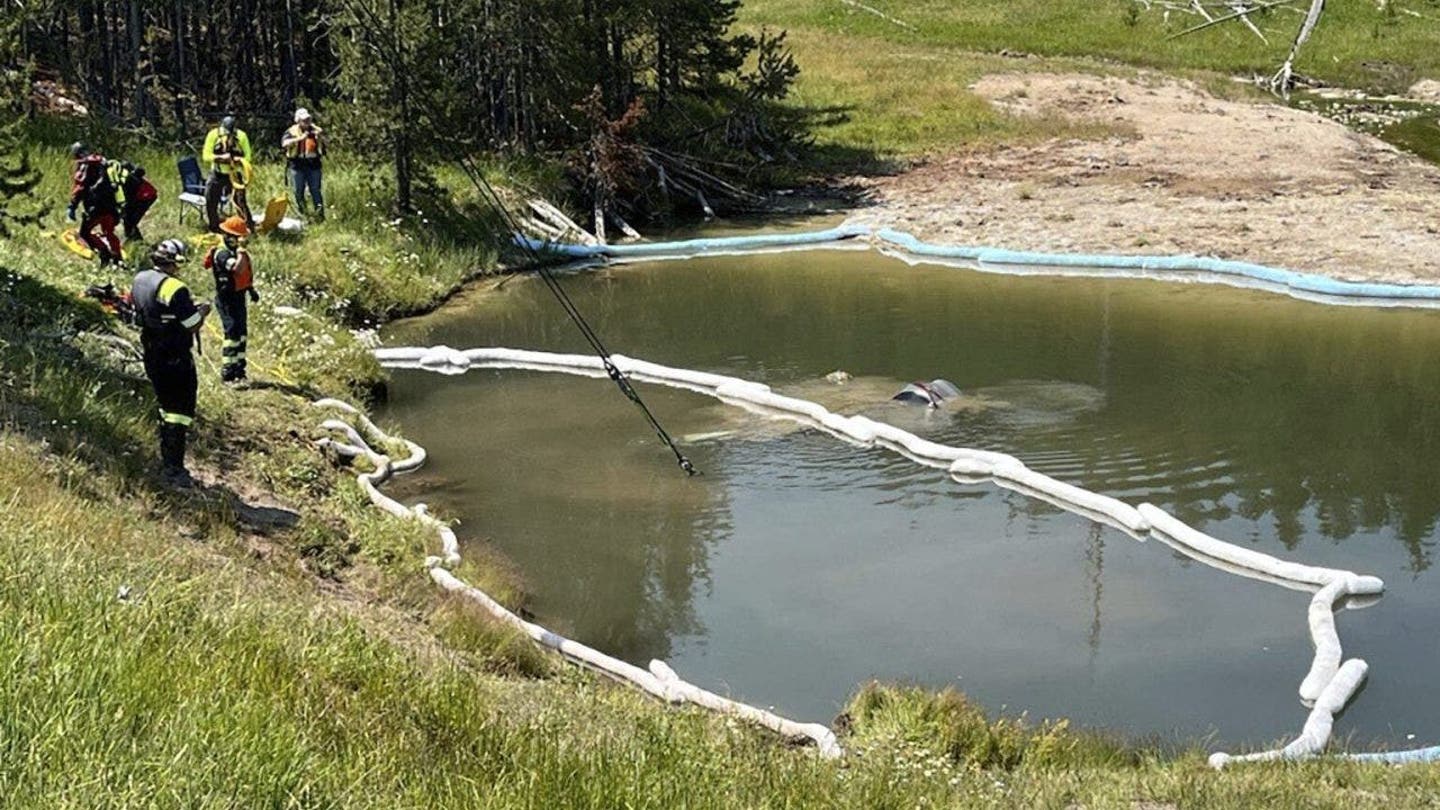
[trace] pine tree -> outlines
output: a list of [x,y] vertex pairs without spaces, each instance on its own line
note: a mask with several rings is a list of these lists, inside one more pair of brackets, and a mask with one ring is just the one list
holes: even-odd
[[31,164],[28,153],[23,144],[23,131],[28,115],[30,88],[30,68],[20,60],[19,15],[0,17],[0,122],[0,174],[0,236],[9,237],[15,225],[36,225],[46,210],[33,191],[41,180],[41,173]]
[[455,131],[445,119],[454,102],[447,91],[454,81],[445,68],[450,36],[457,26],[442,5],[418,0],[336,0],[341,11],[331,20],[340,69],[336,80],[346,103],[336,116],[355,140],[362,142],[377,162],[388,158],[393,171],[395,208],[400,212],[413,212],[416,187],[427,180],[426,159],[443,150],[441,143]]

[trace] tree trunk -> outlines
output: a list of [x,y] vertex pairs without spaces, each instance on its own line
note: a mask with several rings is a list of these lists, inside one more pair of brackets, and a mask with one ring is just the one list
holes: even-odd
[[139,0],[128,0],[128,23],[130,45],[129,62],[131,67],[130,76],[134,84],[130,115],[130,121],[136,125],[143,123],[146,117],[145,84],[141,75],[143,37]]
[[295,53],[292,0],[285,0],[284,20],[285,54],[283,66],[286,88],[286,107],[294,106],[299,92],[299,86]]

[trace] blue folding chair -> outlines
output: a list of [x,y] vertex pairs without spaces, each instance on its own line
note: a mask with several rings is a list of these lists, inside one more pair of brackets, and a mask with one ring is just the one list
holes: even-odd
[[[205,215],[205,180],[198,158],[192,154],[176,160],[182,188],[178,198],[182,204],[180,211],[180,220],[183,224],[184,211],[188,207],[194,208],[203,219]],[[221,197],[221,209],[228,207],[228,192]]]

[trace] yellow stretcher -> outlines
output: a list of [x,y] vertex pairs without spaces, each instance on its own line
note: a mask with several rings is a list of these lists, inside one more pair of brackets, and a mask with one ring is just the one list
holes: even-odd
[[[93,249],[80,237],[77,229],[68,229],[61,232],[58,237],[62,244],[73,253],[87,260],[94,260],[96,255]],[[128,253],[122,245],[122,259],[128,259]]]

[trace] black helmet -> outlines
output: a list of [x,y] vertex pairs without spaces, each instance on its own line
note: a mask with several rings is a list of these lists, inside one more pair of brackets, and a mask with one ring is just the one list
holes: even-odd
[[90,149],[85,143],[78,141],[72,144],[69,148],[69,152],[72,158],[77,160],[90,155]]
[[220,122],[220,128],[222,132],[229,133],[234,133],[236,124],[234,117],[227,115],[222,118]]

